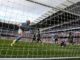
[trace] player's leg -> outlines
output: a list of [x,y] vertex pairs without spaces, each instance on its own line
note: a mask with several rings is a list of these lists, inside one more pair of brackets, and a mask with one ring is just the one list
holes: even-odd
[[36,38],[38,44],[39,40],[37,37],[37,40]]
[[11,46],[12,46],[22,38],[22,36],[19,36],[14,40],[13,41],[11,44]]
[[41,44],[42,42],[41,37],[39,40]]
[[33,38],[32,42],[35,42],[36,40],[36,38]]
[[38,44],[39,42],[42,43],[41,39],[39,38],[38,37],[37,42]]

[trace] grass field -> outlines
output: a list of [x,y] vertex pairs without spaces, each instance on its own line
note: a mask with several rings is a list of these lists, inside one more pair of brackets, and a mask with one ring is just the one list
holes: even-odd
[[58,45],[50,44],[45,44],[43,43],[44,44],[40,43],[33,42],[35,43],[24,42],[20,42],[20,41],[16,43],[12,48],[10,45],[10,43],[13,41],[8,40],[4,40],[0,39],[0,57],[27,57],[29,58],[33,57],[31,58],[42,57],[42,58],[49,57],[80,57],[80,46],[78,45],[69,45],[65,47],[62,47]]

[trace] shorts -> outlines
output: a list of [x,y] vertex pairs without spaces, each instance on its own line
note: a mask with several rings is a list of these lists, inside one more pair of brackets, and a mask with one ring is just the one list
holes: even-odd
[[37,40],[37,41],[41,41],[39,37]]
[[19,36],[16,38],[16,42],[20,40],[22,37],[23,36]]
[[35,39],[37,38],[33,38],[33,41],[37,40]]

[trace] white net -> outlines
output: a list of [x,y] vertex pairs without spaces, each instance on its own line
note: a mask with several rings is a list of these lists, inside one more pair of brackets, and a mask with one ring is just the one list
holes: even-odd
[[[66,6],[65,7],[64,9],[59,7],[54,7],[44,4],[40,3],[35,0],[30,0],[30,1],[28,0],[24,2],[23,4],[23,2],[24,0],[21,2],[18,1],[20,0],[0,0],[0,57],[15,57],[19,58],[18,57],[22,58],[26,57],[24,58],[40,58],[57,57],[80,57],[80,3],[79,1],[74,3],[70,1],[67,2],[71,4],[71,5],[62,4],[62,6]],[[38,18],[38,22],[37,24],[35,20],[35,24],[29,25],[30,21],[26,21],[27,17],[26,16],[30,17],[25,13],[30,6],[28,6],[27,5],[26,2],[29,4],[33,4],[44,6],[48,8],[49,9],[51,9],[51,11],[47,11],[49,12],[43,17],[42,15],[40,21]],[[28,8],[25,7],[27,6],[28,7]],[[36,5],[35,8],[37,8]],[[41,6],[37,7],[39,8]],[[44,18],[45,16],[47,18]],[[19,25],[20,24],[22,25]]]

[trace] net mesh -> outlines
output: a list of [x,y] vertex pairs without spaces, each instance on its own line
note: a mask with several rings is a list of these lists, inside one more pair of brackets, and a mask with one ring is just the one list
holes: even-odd
[[[17,20],[20,16],[19,17],[20,13],[20,12],[17,11],[15,12],[12,10],[9,9],[10,6],[5,4],[6,7],[4,7],[4,3],[6,3],[2,1],[1,3],[0,1],[0,16],[1,14],[0,19],[0,57],[18,57],[22,58],[26,57],[29,58],[33,58],[38,57],[36,58],[58,57],[80,57],[80,2],[78,2],[74,4],[75,3],[68,1],[73,4],[72,5],[68,7],[67,7],[64,9],[59,8],[55,8],[54,9],[58,11],[57,12],[40,21],[39,23],[32,25],[28,26],[30,25],[25,25],[26,23],[26,21],[22,27],[21,25],[21,28],[17,25],[19,24]],[[12,4],[14,5],[10,8],[13,9],[14,9],[15,5],[14,0],[12,2],[8,1],[6,1],[11,3]],[[5,17],[9,15],[9,12],[11,16],[14,17],[13,20],[11,18],[7,18]],[[22,28],[22,37],[18,32],[20,28],[21,30]],[[51,13],[52,13],[55,10],[52,10],[52,12],[50,11],[48,12]],[[14,16],[15,14],[13,13],[16,13],[18,16]],[[21,3],[17,4],[19,5],[23,4]],[[15,44],[13,46],[11,45],[13,43]],[[49,6],[47,7],[53,8]],[[21,16],[24,18],[26,17]],[[22,19],[21,22],[23,22]],[[20,40],[17,39],[21,38],[20,39]],[[25,4],[24,6],[26,6]],[[65,4],[64,6],[66,6]],[[16,42],[14,43],[14,42],[14,41]],[[3,19],[4,18],[6,19]],[[18,41],[16,41],[15,40],[16,40]]]

